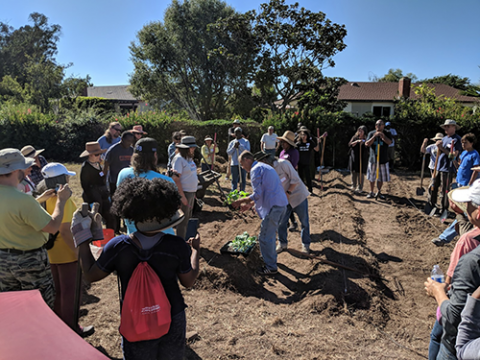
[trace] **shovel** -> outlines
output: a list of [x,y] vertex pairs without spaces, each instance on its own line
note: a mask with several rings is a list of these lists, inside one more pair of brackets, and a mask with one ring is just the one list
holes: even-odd
[[[378,189],[379,172],[380,164],[380,142],[378,142],[377,145],[377,154],[376,171],[376,179],[375,186],[377,187],[377,191]],[[378,191],[377,192],[375,198],[376,200],[380,191]]]
[[416,195],[419,196],[420,196],[424,195],[425,191],[425,190],[423,187],[424,170],[425,164],[425,160],[426,154],[424,153],[423,155],[421,173],[421,180],[420,187],[417,187],[416,191]]
[[[437,166],[440,155],[440,149],[437,149],[437,155],[435,160],[434,169],[431,182],[428,189],[430,195],[435,185],[435,180],[437,172]],[[436,213],[436,207],[431,204],[431,197],[429,197],[424,209],[425,214],[432,216]]]

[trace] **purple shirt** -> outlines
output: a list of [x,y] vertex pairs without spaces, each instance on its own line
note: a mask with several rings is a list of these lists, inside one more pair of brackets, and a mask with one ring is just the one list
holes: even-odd
[[293,147],[290,147],[287,151],[283,150],[281,152],[279,157],[280,159],[284,159],[290,161],[293,167],[296,169],[299,161],[299,153],[297,149]]

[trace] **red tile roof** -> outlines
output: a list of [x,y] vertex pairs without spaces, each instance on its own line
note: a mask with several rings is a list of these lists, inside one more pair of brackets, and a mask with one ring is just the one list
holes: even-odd
[[[398,89],[399,83],[389,82],[349,82],[346,84],[341,86],[338,99],[344,101],[391,101],[398,96]],[[426,84],[429,86],[435,88],[435,94],[438,96],[442,95],[449,98],[453,98],[461,102],[474,102],[478,101],[478,98],[468,96],[460,95],[459,90],[444,84]],[[412,84],[410,92],[410,99],[418,99],[417,95],[413,91],[414,86],[418,86],[422,84]]]

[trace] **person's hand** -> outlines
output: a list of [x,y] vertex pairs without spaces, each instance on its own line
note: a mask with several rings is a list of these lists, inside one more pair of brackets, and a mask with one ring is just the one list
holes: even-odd
[[47,201],[47,200],[55,195],[55,189],[49,189],[36,198],[37,202],[41,203]]
[[198,232],[195,237],[192,237],[187,240],[187,243],[194,249],[198,251],[200,250],[200,244],[201,240],[200,235]]
[[240,207],[240,210],[243,212],[245,212],[251,209],[253,205],[253,203],[242,203]]
[[424,284],[425,286],[426,294],[431,297],[436,298],[437,293],[438,294],[445,294],[446,292],[446,284],[444,283],[440,283],[431,279],[432,278],[427,278],[427,280]]
[[428,143],[429,139],[427,138],[426,137],[423,141],[423,145],[426,145]]
[[99,213],[100,204],[96,202],[94,203],[93,204],[92,209],[88,214],[92,220],[91,226],[91,230],[93,238],[93,240],[101,240],[104,238],[103,234],[102,217]]
[[479,287],[473,292],[472,297],[476,299],[480,299],[480,287]]
[[241,204],[241,200],[235,200],[237,201],[233,201],[231,204],[234,209],[237,209]]
[[237,141],[236,143],[235,141],[234,147],[237,148],[238,148],[240,144],[241,143]]
[[184,206],[187,206],[188,205],[188,201],[185,195],[184,194],[181,198],[181,201]]
[[71,197],[72,193],[71,189],[70,189],[68,184],[63,184],[65,185],[60,185],[60,187],[58,191],[57,190],[57,195],[58,199],[65,202]]
[[435,143],[438,148],[443,148],[443,141],[441,140],[437,140],[436,143]]

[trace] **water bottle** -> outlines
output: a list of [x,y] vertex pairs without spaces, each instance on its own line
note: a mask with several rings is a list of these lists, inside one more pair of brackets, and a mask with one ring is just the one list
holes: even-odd
[[444,275],[442,271],[439,266],[440,265],[434,265],[434,266],[431,273],[431,279],[435,281],[440,283],[444,283]]

